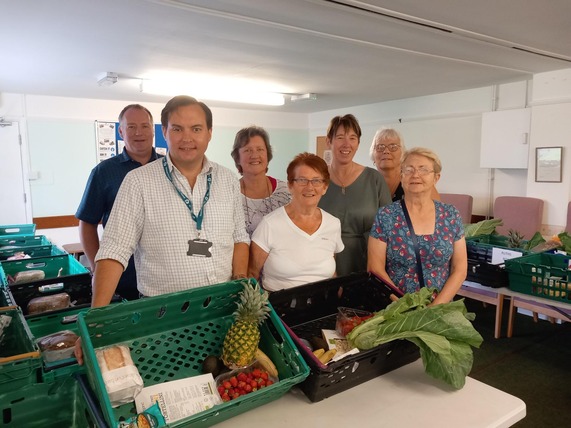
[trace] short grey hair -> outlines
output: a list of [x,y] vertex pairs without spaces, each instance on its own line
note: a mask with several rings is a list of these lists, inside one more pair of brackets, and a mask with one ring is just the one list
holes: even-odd
[[382,127],[376,131],[375,135],[370,146],[369,155],[372,161],[374,162],[375,151],[376,145],[382,141],[392,139],[398,139],[401,146],[401,150],[404,151],[406,150],[404,143],[404,139],[403,139],[401,134],[394,128]]

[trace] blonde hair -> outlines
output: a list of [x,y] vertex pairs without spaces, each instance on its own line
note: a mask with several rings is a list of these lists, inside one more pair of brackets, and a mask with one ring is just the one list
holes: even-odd
[[416,155],[425,157],[429,159],[433,164],[433,169],[435,173],[439,174],[442,169],[442,165],[440,160],[436,153],[431,150],[427,148],[419,147],[415,147],[404,152],[401,158],[401,165],[404,164],[407,158],[412,155]]
[[382,141],[395,139],[398,140],[401,146],[401,150],[404,151],[406,150],[404,143],[404,140],[401,135],[396,129],[392,128],[382,127],[377,130],[371,144],[369,151],[369,155],[372,161],[374,162],[375,153],[377,144]]

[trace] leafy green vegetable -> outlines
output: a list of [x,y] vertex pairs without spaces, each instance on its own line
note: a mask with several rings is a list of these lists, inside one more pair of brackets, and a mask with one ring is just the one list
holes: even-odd
[[559,234],[558,235],[558,236],[562,244],[563,250],[565,251],[569,254],[571,254],[571,237],[567,232],[563,232]]
[[489,235],[494,233],[497,226],[503,225],[503,221],[500,219],[490,219],[486,220],[483,220],[479,222],[471,224],[464,225],[465,238],[467,238],[479,235]]
[[465,378],[472,368],[473,358],[471,346],[479,347],[483,340],[481,336],[474,328],[471,322],[476,316],[472,313],[468,313],[463,300],[459,300],[429,307],[434,289],[422,288],[418,292],[407,294],[352,330],[347,337],[351,345],[361,349],[368,349],[398,339],[406,339],[416,344],[419,348],[426,372],[435,378],[442,380],[458,389],[464,386]]
[[524,250],[528,250],[529,251],[530,249],[535,247],[540,244],[545,242],[545,240],[541,234],[540,232],[536,232],[531,239],[527,242],[523,248]]

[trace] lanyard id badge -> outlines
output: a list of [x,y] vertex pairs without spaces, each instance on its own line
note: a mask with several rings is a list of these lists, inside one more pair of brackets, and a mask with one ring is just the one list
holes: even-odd
[[211,249],[213,244],[209,241],[204,239],[200,239],[200,234],[202,227],[202,223],[204,216],[204,208],[209,199],[212,180],[212,175],[207,173],[207,189],[200,209],[198,215],[194,215],[192,202],[183,192],[178,189],[173,180],[172,175],[169,169],[166,157],[164,157],[162,162],[165,174],[175,189],[177,193],[189,210],[192,219],[196,224],[198,235],[197,239],[192,239],[188,241],[189,247],[187,253],[188,256],[203,257],[212,257]]

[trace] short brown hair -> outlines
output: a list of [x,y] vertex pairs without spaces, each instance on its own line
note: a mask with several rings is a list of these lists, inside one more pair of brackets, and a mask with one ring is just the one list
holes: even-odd
[[358,136],[359,142],[362,134],[361,128],[355,116],[351,114],[349,114],[342,116],[336,116],[331,120],[327,130],[327,137],[329,141],[332,141],[334,136],[338,129],[342,126],[346,130],[353,129]]
[[205,103],[201,102],[190,96],[183,95],[179,95],[174,97],[167,102],[161,113],[161,123],[164,128],[168,128],[168,123],[170,116],[174,111],[180,107],[192,105],[199,105],[203,110],[205,114],[206,118],[207,129],[211,130],[213,124],[212,113],[209,107]]
[[321,177],[325,180],[325,184],[328,185],[330,181],[330,177],[328,167],[325,161],[320,157],[311,153],[305,152],[297,155],[289,164],[287,168],[287,179],[290,184],[293,183],[293,179],[296,178],[294,174],[296,168],[301,165],[305,165],[315,170],[323,176]]
[[153,117],[150,111],[145,107],[139,104],[131,104],[126,106],[125,106],[120,113],[118,117],[118,121],[120,124],[122,120],[127,111],[131,109],[137,109],[145,111],[148,115],[150,119],[151,124],[153,124]]
[[242,174],[242,168],[239,162],[240,159],[239,150],[246,145],[247,145],[251,138],[258,136],[262,138],[265,144],[267,152],[268,163],[272,160],[273,156],[269,135],[265,129],[261,127],[253,125],[239,130],[236,134],[231,154],[239,173]]

